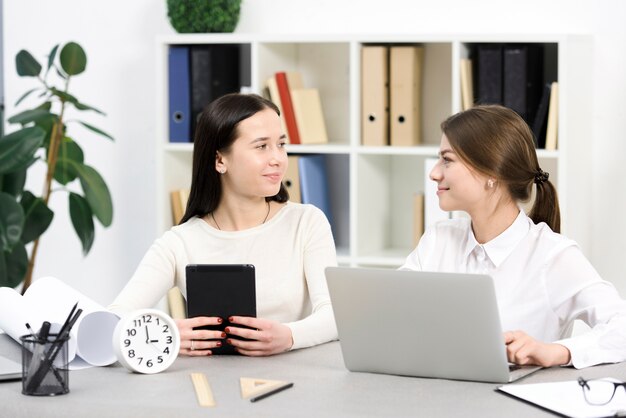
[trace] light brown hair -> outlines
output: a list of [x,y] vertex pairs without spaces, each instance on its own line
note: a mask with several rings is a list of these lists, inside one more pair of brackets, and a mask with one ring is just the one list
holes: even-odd
[[536,223],[545,222],[554,232],[560,232],[560,212],[557,193],[555,187],[548,179],[548,175],[540,169],[534,145],[533,134],[524,120],[513,110],[497,105],[481,105],[453,115],[441,123],[441,128],[453,150],[463,162],[481,174],[494,178],[506,187],[512,199],[518,202],[526,202],[531,198],[532,185],[536,183],[536,194],[534,203],[529,216]]

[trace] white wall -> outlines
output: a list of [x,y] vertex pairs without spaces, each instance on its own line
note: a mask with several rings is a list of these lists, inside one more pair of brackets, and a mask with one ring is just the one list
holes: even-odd
[[[35,275],[56,275],[102,303],[109,303],[131,274],[155,236],[154,194],[155,190],[153,146],[155,111],[155,36],[174,33],[167,21],[164,1],[145,0],[96,2],[80,0],[4,0],[5,88],[8,116],[17,113],[11,104],[31,85],[15,75],[13,58],[19,49],[25,48],[41,58],[55,43],[75,40],[85,47],[89,60],[87,72],[73,83],[72,91],[81,99],[108,112],[106,119],[94,116],[88,120],[115,135],[115,145],[74,127],[72,131],[81,142],[88,162],[100,171],[110,186],[114,201],[114,224],[109,230],[98,229],[92,253],[84,260],[69,223],[64,200],[54,199],[59,215],[43,239]],[[603,276],[617,284],[622,294],[626,296],[626,278],[621,264],[626,248],[626,217],[621,215],[626,207],[621,159],[626,153],[625,127],[626,71],[626,3],[619,0],[578,1],[558,0],[549,1],[457,0],[418,1],[412,0],[363,0],[356,2],[341,0],[244,0],[238,32],[285,33],[288,40],[288,33],[450,33],[588,33],[594,35],[594,79],[593,112],[594,136],[590,139],[590,160],[580,162],[581,169],[588,170],[594,187],[589,192],[594,216],[589,222],[592,250],[587,254]]]

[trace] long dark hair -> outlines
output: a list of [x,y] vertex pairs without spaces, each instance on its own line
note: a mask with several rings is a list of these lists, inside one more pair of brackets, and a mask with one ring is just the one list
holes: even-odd
[[557,193],[547,174],[541,170],[534,147],[533,134],[524,120],[512,110],[499,105],[485,105],[474,107],[454,115],[442,122],[441,127],[455,153],[467,164],[478,172],[496,179],[505,185],[514,200],[522,202],[530,200],[533,182],[536,186],[536,194],[534,203],[529,216],[535,223],[544,222],[555,232],[560,232],[560,212]]
[[[185,213],[180,223],[181,224],[195,216],[202,217],[215,210],[219,204],[222,194],[222,185],[220,175],[215,168],[217,152],[227,153],[234,142],[238,137],[238,125],[242,121],[265,109],[271,109],[280,115],[279,111],[275,104],[255,94],[241,94],[235,93],[222,96],[209,104],[201,113],[197,124],[194,139],[192,178],[191,187]],[[274,196],[266,197],[266,201],[286,202],[290,198],[286,189],[282,183],[279,192]]]

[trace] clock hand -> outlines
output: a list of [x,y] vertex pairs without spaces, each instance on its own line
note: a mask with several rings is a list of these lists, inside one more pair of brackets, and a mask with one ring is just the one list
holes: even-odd
[[150,341],[149,335],[148,332],[148,326],[145,326],[146,334],[146,343],[147,345]]

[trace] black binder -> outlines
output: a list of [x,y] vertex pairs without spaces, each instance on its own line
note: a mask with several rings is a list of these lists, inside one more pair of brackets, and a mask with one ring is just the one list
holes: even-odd
[[486,44],[484,45],[478,45],[476,49],[476,67],[477,101],[478,104],[502,104],[502,90],[503,86],[502,75],[503,68],[502,59],[502,44]]
[[535,136],[535,142],[536,148],[544,149],[546,140],[547,118],[548,113],[551,89],[551,82],[544,84],[543,93],[536,112],[532,125],[532,130]]
[[521,44],[505,46],[503,54],[503,70],[504,74],[503,93],[503,105],[515,111],[530,124],[533,122],[541,96],[543,88],[543,50],[542,46],[534,44]]
[[211,101],[226,94],[239,92],[241,88],[240,72],[241,46],[237,44],[219,44],[215,45],[195,45],[190,48],[191,95],[192,132],[194,132],[198,116]]

